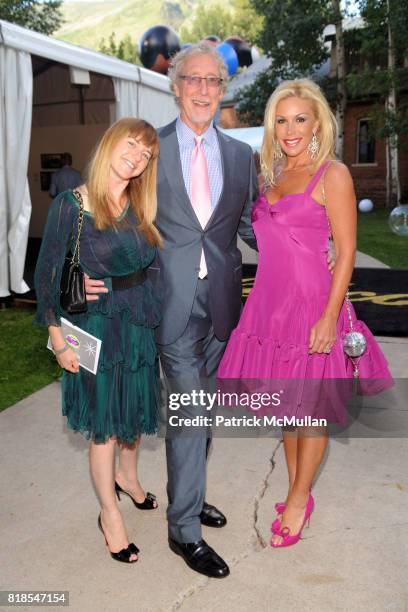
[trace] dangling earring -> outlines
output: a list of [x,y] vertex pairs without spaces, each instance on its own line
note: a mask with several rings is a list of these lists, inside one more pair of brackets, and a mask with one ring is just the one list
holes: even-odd
[[274,160],[278,160],[282,158],[283,157],[283,153],[280,145],[279,142],[276,142],[274,146],[274,152],[273,154]]
[[308,151],[311,157],[311,159],[315,159],[318,153],[320,148],[320,144],[316,136],[316,132],[313,132],[313,135],[311,140],[307,148]]

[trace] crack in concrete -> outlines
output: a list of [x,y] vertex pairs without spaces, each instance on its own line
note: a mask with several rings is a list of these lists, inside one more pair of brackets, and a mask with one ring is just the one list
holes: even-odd
[[205,578],[203,575],[203,579],[201,582],[186,589],[177,596],[177,598],[170,608],[170,612],[175,612],[181,609],[186,600],[192,597],[197,593],[198,593],[206,588],[210,582],[210,578]]
[[[255,531],[250,540],[250,548],[246,550],[243,554],[238,557],[234,557],[227,562],[231,568],[235,567],[254,553],[259,553],[268,546],[261,534],[260,528],[258,526],[258,514],[261,503],[269,487],[269,482],[276,465],[275,457],[283,441],[279,440],[269,459],[270,466],[265,476],[262,480],[260,488],[254,500],[253,519],[251,527]],[[181,609],[186,601],[205,589],[211,582],[210,578],[203,577],[202,581],[194,585],[189,587],[179,594],[170,609],[170,612],[176,612]]]
[[[170,612],[175,612],[181,609],[186,600],[189,599],[205,589],[212,581],[218,579],[205,578],[203,575],[203,580],[199,583],[186,589],[181,593],[180,593],[170,609]],[[232,568],[236,567],[240,563],[247,558],[252,555],[254,551],[259,552],[258,548],[255,544],[251,549],[246,551],[241,555],[237,557],[232,557],[228,562],[229,567]]]
[[265,495],[265,494],[269,487],[269,481],[272,474],[275,468],[276,464],[275,458],[278,451],[282,443],[281,439],[273,451],[271,456],[269,460],[270,464],[269,470],[264,478],[262,482],[261,487],[254,501],[253,524],[253,528],[255,532],[256,540],[258,544],[262,549],[267,547],[267,544],[261,534],[260,528],[258,526],[258,514],[261,502]]

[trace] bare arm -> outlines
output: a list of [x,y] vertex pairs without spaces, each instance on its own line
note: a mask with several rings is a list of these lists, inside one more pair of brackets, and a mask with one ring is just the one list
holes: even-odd
[[351,277],[355,261],[357,216],[356,211],[356,200],[352,178],[347,168],[342,163],[336,162],[331,164],[326,172],[325,178],[326,208],[332,231],[336,255],[336,264],[334,269],[330,293],[323,315],[313,327],[311,331],[309,347],[311,353],[317,352],[321,353],[331,348],[336,338],[336,325],[339,314]]
[[61,329],[61,327],[50,325],[48,328],[53,349],[56,351],[56,358],[60,366],[61,367],[71,372],[76,373],[79,371],[79,362],[76,353],[72,348],[68,348],[60,352],[66,345]]

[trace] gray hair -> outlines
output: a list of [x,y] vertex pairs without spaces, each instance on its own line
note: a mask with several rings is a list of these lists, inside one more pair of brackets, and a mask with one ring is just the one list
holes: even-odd
[[171,58],[170,67],[168,71],[168,77],[170,78],[171,88],[174,94],[174,85],[179,78],[183,71],[183,64],[191,57],[197,55],[207,55],[214,59],[218,66],[219,70],[219,75],[222,80],[221,88],[223,93],[224,93],[227,87],[228,75],[228,69],[221,55],[219,54],[214,46],[207,42],[199,42],[180,51]]

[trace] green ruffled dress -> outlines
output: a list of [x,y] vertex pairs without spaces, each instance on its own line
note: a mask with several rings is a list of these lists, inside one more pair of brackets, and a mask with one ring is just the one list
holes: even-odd
[[73,192],[67,191],[57,196],[51,204],[35,274],[35,285],[38,306],[35,322],[44,325],[59,325],[61,316],[102,340],[97,375],[92,374],[81,367],[79,373],[62,372],[62,409],[70,427],[101,444],[113,436],[125,442],[133,442],[140,433],[152,434],[157,431],[160,401],[158,356],[153,332],[160,322],[160,304],[153,291],[153,287],[149,279],[138,286],[112,291],[112,276],[122,276],[148,267],[155,259],[156,249],[148,244],[144,236],[138,229],[138,222],[132,207],[127,206],[115,225],[104,230],[96,230],[91,213],[85,212],[81,236],[80,258],[82,267],[93,279],[103,279],[109,293],[99,295],[99,301],[88,301],[88,312],[78,315],[69,315],[60,307],[59,298],[61,274],[66,253],[73,247],[77,233],[79,207]]

